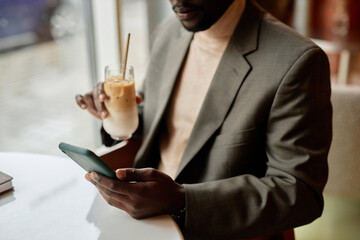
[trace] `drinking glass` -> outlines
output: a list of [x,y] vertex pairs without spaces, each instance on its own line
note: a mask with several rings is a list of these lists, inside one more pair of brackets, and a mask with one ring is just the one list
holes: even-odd
[[137,128],[139,123],[135,91],[134,68],[130,66],[125,71],[122,65],[109,65],[105,67],[105,72],[104,91],[106,96],[104,104],[109,114],[107,118],[103,119],[103,126],[106,132],[115,140],[126,140],[130,138]]

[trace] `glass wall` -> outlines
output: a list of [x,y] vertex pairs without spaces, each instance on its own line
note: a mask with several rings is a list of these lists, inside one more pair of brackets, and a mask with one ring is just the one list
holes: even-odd
[[[170,4],[168,0],[120,0],[120,25],[121,31],[120,35],[122,48],[124,48],[128,32],[131,33],[131,41],[129,49],[128,64],[135,67],[135,76],[137,84],[139,88],[145,75],[149,54],[149,39],[152,32],[157,25],[163,20],[172,14]],[[93,0],[94,18],[97,61],[97,81],[103,81],[103,72],[105,65],[120,62],[119,58],[117,21],[116,14],[116,0],[109,1],[97,0]]]
[[75,95],[90,89],[91,85],[88,63],[88,55],[83,16],[83,8],[81,0],[38,0],[34,1],[20,0],[19,1],[7,0],[0,2],[0,113],[0,151],[29,152],[51,154],[60,154],[57,146],[61,140],[83,146],[95,147],[94,126],[94,121],[88,117],[86,113],[79,109],[75,103]]
[[[85,93],[92,89],[95,83],[103,80],[103,71],[106,64],[120,63],[119,58],[116,9],[116,0],[16,0],[1,0],[0,5],[0,121],[0,151],[31,152],[49,154],[60,154],[57,146],[59,142],[63,141],[94,149],[100,145],[99,136],[100,121],[94,119],[91,115],[77,107],[74,96],[79,93]],[[121,39],[123,45],[128,32],[132,34],[129,52],[128,64],[134,66],[138,89],[145,75],[149,54],[149,35],[158,23],[171,14],[171,9],[168,0],[122,0],[120,7]]]

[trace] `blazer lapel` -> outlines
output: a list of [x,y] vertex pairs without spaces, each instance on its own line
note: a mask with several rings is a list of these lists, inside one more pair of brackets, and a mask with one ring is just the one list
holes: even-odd
[[146,160],[151,148],[159,128],[159,125],[162,119],[168,104],[173,91],[174,86],[186,55],[191,41],[193,37],[193,33],[189,32],[184,29],[181,29],[181,34],[179,38],[173,39],[170,45],[177,49],[174,51],[169,51],[168,54],[166,63],[163,68],[165,70],[161,76],[161,86],[159,92],[159,98],[157,110],[152,124],[146,138],[144,140],[143,144],[144,148],[140,148],[136,158],[136,165],[139,166],[146,165]]
[[196,155],[214,133],[221,125],[225,118],[241,86],[247,75],[251,70],[251,66],[246,59],[246,55],[256,50],[257,46],[258,31],[261,20],[260,14],[253,14],[260,12],[249,2],[221,60],[205,98],[198,117],[192,131],[177,172],[176,179],[186,166]]

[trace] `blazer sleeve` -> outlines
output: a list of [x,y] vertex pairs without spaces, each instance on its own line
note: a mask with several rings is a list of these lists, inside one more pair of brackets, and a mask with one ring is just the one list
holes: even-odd
[[195,184],[184,184],[186,199],[186,212],[184,234],[192,239],[212,239],[247,238],[275,233],[309,223],[321,215],[323,208],[323,201],[322,192],[328,177],[327,157],[332,137],[332,109],[330,101],[330,85],[328,60],[324,52],[317,47],[311,47],[302,54],[290,68],[278,87],[270,110],[266,132],[265,149],[268,160],[266,174],[260,178],[253,175],[242,175],[227,179],[217,181]]

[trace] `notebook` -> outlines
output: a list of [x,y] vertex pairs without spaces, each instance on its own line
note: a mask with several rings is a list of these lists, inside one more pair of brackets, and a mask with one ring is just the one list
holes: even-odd
[[0,171],[0,193],[2,193],[9,190],[13,188],[12,181],[13,178],[10,176]]

